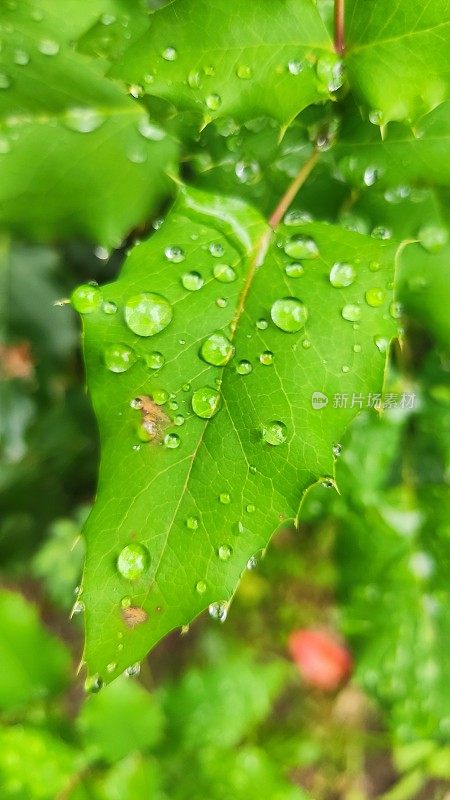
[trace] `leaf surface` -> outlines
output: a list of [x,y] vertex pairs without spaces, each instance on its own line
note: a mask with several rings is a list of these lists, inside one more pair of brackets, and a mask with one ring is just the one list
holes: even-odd
[[155,13],[150,30],[126,52],[123,58],[112,70],[113,75],[124,79],[129,83],[141,83],[149,93],[171,100],[178,108],[197,109],[205,120],[232,115],[242,120],[266,114],[285,124],[292,120],[303,108],[328,96],[327,86],[318,81],[315,64],[318,57],[325,56],[331,66],[338,60],[333,55],[331,41],[317,9],[310,0],[290,0],[277,4],[263,0],[256,5],[231,0],[178,0]]
[[[162,227],[148,241],[132,250],[117,281],[104,287],[84,317],[85,353],[89,386],[100,428],[102,455],[97,502],[86,525],[87,561],[84,583],[87,634],[86,657],[91,671],[110,681],[105,665],[113,661],[119,670],[136,661],[169,630],[188,622],[209,604],[229,602],[248,560],[266,547],[273,532],[288,518],[296,518],[304,491],[320,479],[331,485],[334,467],[333,447],[370,392],[381,391],[387,342],[396,329],[389,312],[396,245],[319,223],[280,226],[259,269],[255,266],[271,230],[255,211],[241,202],[184,189]],[[155,336],[138,336],[125,324],[124,306],[139,294],[150,293],[162,296],[172,306],[173,320]],[[228,336],[237,353],[226,367],[213,366],[198,355],[204,343],[215,331]],[[306,305],[307,321],[289,334],[272,321],[284,297]],[[305,259],[298,278],[286,275],[298,261],[284,251],[304,242],[304,237],[317,243],[317,258]],[[330,284],[330,269],[338,262],[351,262],[355,271],[355,281],[345,289]],[[198,391],[220,392],[221,408],[211,419],[199,418]],[[221,263],[235,271],[235,279],[226,284],[212,276]],[[126,560],[136,546],[143,557],[137,573],[128,573]],[[154,439],[146,444],[138,439],[147,418],[153,426]],[[365,302],[367,291],[383,286],[377,308]],[[313,392],[323,393],[328,402],[317,410],[312,407]],[[117,314],[103,313],[101,299],[117,306]],[[139,625],[127,618],[129,607],[139,610]],[[150,418],[132,402],[143,396]],[[340,392],[346,394],[345,407],[333,407]],[[212,606],[213,615],[224,616],[225,606]],[[352,321],[342,318],[344,306],[357,318]]]

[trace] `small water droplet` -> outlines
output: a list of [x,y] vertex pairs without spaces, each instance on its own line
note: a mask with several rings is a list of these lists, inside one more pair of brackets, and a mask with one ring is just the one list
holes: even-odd
[[325,86],[329,92],[335,92],[343,85],[345,76],[343,61],[333,54],[329,53],[326,53],[317,60],[316,67],[316,72],[319,82]]
[[358,305],[354,304],[346,304],[342,309],[341,314],[344,319],[352,322],[356,322],[360,319],[361,315],[361,309]]
[[154,351],[145,356],[145,361],[148,367],[153,370],[157,370],[161,369],[164,365],[165,361],[163,354],[157,351]]
[[228,363],[234,355],[235,349],[233,345],[230,341],[224,334],[217,332],[208,337],[202,344],[200,352],[202,358],[209,364],[216,366],[222,366]]
[[226,620],[228,612],[228,605],[225,601],[220,603],[214,603],[210,604],[208,610],[209,614],[212,618],[217,620],[222,623]]
[[236,275],[235,270],[231,266],[224,264],[215,264],[213,270],[213,272],[215,279],[223,283],[228,283],[232,282],[236,279]]
[[302,346],[304,349],[308,349],[311,347],[311,343],[309,339],[305,338],[302,342]]
[[7,74],[2,72],[0,72],[0,89],[8,89],[11,85],[11,80]]
[[106,314],[111,315],[115,314],[117,311],[117,304],[112,301],[104,301],[101,306],[101,310]]
[[152,122],[146,117],[144,117],[138,121],[137,128],[140,134],[146,139],[152,141],[163,141],[166,137],[166,133],[163,128]]
[[85,682],[84,687],[86,693],[93,694],[99,692],[103,686],[103,681],[99,674],[95,673],[94,675],[88,677]]
[[188,75],[187,80],[189,87],[193,89],[200,88],[201,86],[201,78],[200,73],[196,70],[191,70]]
[[143,401],[141,397],[135,397],[137,398],[133,398],[130,402],[130,407],[135,410],[141,410],[143,407]]
[[348,365],[344,365],[341,367],[341,371],[344,373],[348,373],[350,371],[350,367]]
[[321,478],[320,481],[321,486],[328,489],[335,488],[336,484],[333,478],[328,476],[324,476],[326,477]]
[[268,327],[269,322],[265,319],[259,319],[256,323],[256,325],[257,329],[262,330],[266,330]]
[[160,295],[152,293],[143,292],[128,299],[125,305],[125,320],[129,328],[136,334],[143,337],[153,336],[166,328],[172,320],[172,307],[168,301]]
[[424,249],[433,254],[437,253],[442,250],[445,245],[447,244],[449,236],[447,229],[445,227],[437,225],[426,225],[421,227],[418,234],[418,238],[420,243]]
[[139,662],[135,662],[137,663],[131,665],[125,669],[124,674],[127,677],[136,677],[140,674],[141,666]]
[[169,449],[175,449],[179,447],[180,443],[180,437],[175,433],[168,433],[164,438],[164,445]]
[[351,264],[338,262],[333,265],[330,272],[329,279],[333,287],[340,288],[348,287],[354,282],[356,275],[355,269]]
[[30,56],[29,55],[25,50],[19,49],[14,52],[14,61],[17,65],[21,65],[24,66],[28,64],[30,60]]
[[277,446],[286,442],[287,440],[287,429],[285,423],[278,421],[270,421],[263,424],[262,429],[262,437],[264,441],[273,446]]
[[129,581],[135,581],[141,578],[148,568],[150,564],[150,555],[147,549],[144,545],[137,543],[131,543],[123,548],[120,553],[117,560],[117,567],[118,571],[122,577]]
[[383,289],[378,287],[374,287],[365,292],[365,298],[368,305],[372,307],[380,307],[384,303],[385,299],[385,293]]
[[206,105],[209,109],[213,111],[217,111],[220,107],[222,102],[220,95],[216,94],[212,94],[207,96],[205,101]]
[[304,67],[304,63],[300,61],[296,60],[292,60],[288,62],[288,71],[291,75],[296,76],[300,74],[303,71]]
[[100,289],[96,286],[89,284],[82,284],[73,291],[71,295],[71,304],[75,310],[82,314],[88,314],[97,310],[102,302],[102,294]]
[[271,317],[276,326],[285,332],[291,333],[296,332],[303,328],[308,317],[308,312],[306,307],[298,298],[292,297],[287,297],[274,302],[271,308]]
[[222,297],[218,297],[215,302],[216,302],[216,305],[221,308],[226,308],[228,305],[228,301],[227,299]]
[[258,565],[258,561],[256,556],[251,556],[248,560],[246,566],[247,570],[250,571],[254,570]]
[[369,270],[372,272],[376,272],[380,270],[382,265],[381,264],[380,262],[376,261],[371,261],[369,264]]
[[360,353],[362,350],[362,348],[360,344],[357,343],[353,345],[353,352],[358,353]]
[[104,123],[105,118],[100,112],[95,109],[87,107],[74,107],[67,110],[63,118],[63,122],[66,128],[75,132],[82,133],[90,133],[98,129]]
[[391,315],[393,319],[400,319],[403,314],[404,309],[403,308],[402,304],[398,301],[392,301],[389,307],[390,316]]
[[374,227],[371,233],[371,236],[378,239],[385,240],[392,238],[392,232],[387,228],[383,226],[379,225],[379,226]]
[[302,264],[298,263],[291,263],[285,266],[285,271],[286,275],[291,278],[297,278],[301,277],[304,273],[304,268]]
[[272,365],[274,360],[273,352],[269,351],[264,351],[264,352],[260,354],[259,359],[260,363],[264,365]]
[[253,73],[252,68],[248,65],[243,64],[238,66],[236,71],[237,77],[241,79],[246,80],[250,79],[253,75]]
[[227,493],[222,493],[219,495],[219,499],[220,503],[225,504],[229,504],[230,502],[230,495]]
[[165,257],[170,261],[174,263],[179,263],[185,260],[185,256],[184,251],[180,247],[171,245],[173,246],[167,246],[164,251]]
[[374,338],[374,342],[378,350],[383,354],[387,352],[389,347],[389,339],[383,336],[376,335]]
[[261,169],[259,163],[254,160],[239,160],[235,166],[235,172],[236,176],[241,183],[249,185],[254,185],[261,180]]
[[333,445],[332,450],[334,457],[337,458],[341,455],[342,451],[342,445],[339,443],[337,443]]
[[220,560],[225,561],[229,560],[232,554],[232,549],[229,545],[225,544],[222,545],[218,547],[217,553]]
[[217,413],[221,405],[221,397],[219,392],[215,389],[206,386],[199,389],[194,392],[191,403],[194,413],[199,417],[205,419],[210,419]]
[[202,277],[198,272],[193,271],[188,273],[184,273],[181,278],[181,282],[184,288],[189,291],[197,291],[201,289],[204,285],[204,281]]
[[124,343],[116,343],[106,347],[104,353],[104,362],[106,367],[113,373],[122,373],[127,371],[136,361],[136,355],[133,349]]
[[206,581],[201,580],[196,583],[196,584],[195,588],[198,594],[202,595],[206,592],[207,586],[205,582]]
[[176,60],[178,56],[177,50],[172,46],[168,46],[162,51],[161,55],[163,59],[167,61],[172,62]]
[[197,530],[199,526],[199,520],[197,517],[193,516],[189,516],[186,520],[186,527],[190,530]]
[[108,673],[110,674],[114,672],[117,668],[117,663],[115,662],[110,662],[107,666],[106,668]]
[[369,113],[369,121],[373,124],[379,126],[385,125],[384,124],[384,120],[385,118],[383,112],[380,110],[371,110]]
[[289,239],[284,246],[284,252],[290,257],[298,259],[316,259],[319,255],[319,250],[315,240],[311,237],[296,234]]
[[152,394],[153,400],[157,405],[162,405],[166,403],[169,397],[168,393],[165,389],[157,388],[154,389]]
[[213,257],[218,258],[222,257],[224,254],[224,249],[221,243],[219,242],[212,242],[208,247],[208,251]]
[[237,364],[236,369],[237,373],[241,375],[247,375],[252,372],[252,367],[251,363],[247,360],[243,359]]
[[39,52],[47,56],[53,56],[58,54],[60,48],[58,43],[55,40],[46,38],[39,41],[37,45]]
[[246,507],[247,514],[248,513],[254,513],[256,509],[256,506],[253,504],[248,504]]

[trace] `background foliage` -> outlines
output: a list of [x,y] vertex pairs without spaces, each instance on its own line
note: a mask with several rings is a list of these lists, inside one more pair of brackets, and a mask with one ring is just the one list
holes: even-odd
[[[5,800],[250,799],[262,794],[275,800],[390,798],[445,800],[450,790],[449,603],[450,530],[449,519],[450,432],[448,231],[449,9],[447,0],[434,0],[419,10],[410,0],[347,3],[345,65],[333,51],[332,3],[301,0],[140,2],[136,0],[3,1],[0,8],[0,396],[1,589],[0,596],[0,794]],[[199,464],[208,475],[217,461],[232,501],[211,504],[200,482],[183,514],[192,527],[171,530],[171,559],[185,558],[184,578],[172,587],[173,563],[169,557],[161,592],[172,611],[148,630],[128,629],[109,613],[125,593],[111,561],[104,561],[121,520],[153,470],[156,477],[183,449],[162,449],[149,465],[149,445],[138,441],[130,396],[196,383],[198,341],[226,325],[239,305],[239,292],[279,200],[302,169],[304,182],[273,238],[234,340],[237,362],[250,361],[252,374],[223,371],[223,399],[232,411],[206,423],[208,450]],[[320,690],[320,666],[308,684],[304,661],[293,665],[292,632],[312,628],[343,637],[355,664],[350,683],[328,694]],[[274,446],[263,453],[249,436],[246,453],[255,453],[263,477],[246,487],[227,426],[232,419],[240,434],[250,431],[248,395],[263,405],[275,387],[269,419],[296,418],[291,455]],[[150,345],[132,334],[104,302],[122,304],[130,292],[145,289],[148,273],[156,290],[186,307],[170,330]],[[400,324],[400,341],[390,347],[383,414],[360,408],[331,409],[322,430],[309,404],[311,392],[326,387],[329,394],[380,391],[388,345]],[[63,300],[89,281],[95,309],[84,317],[88,377],[102,440],[101,482],[94,512],[85,528],[88,552],[84,594],[80,594],[86,541],[80,534],[93,503],[99,454],[97,426],[86,393],[76,314]],[[300,294],[311,314],[307,334],[290,334],[254,325],[280,293]],[[321,257],[299,277],[283,276],[290,237],[314,236]],[[196,293],[179,283],[187,271],[206,274],[217,259],[207,247],[219,243],[238,280],[209,282]],[[233,493],[238,483],[252,517],[244,537],[233,536],[233,559],[212,557],[237,519]],[[382,274],[383,306],[365,310],[358,330],[340,316],[342,305],[355,304]],[[142,359],[122,374],[109,373],[102,364],[104,346],[119,340]],[[194,447],[202,422],[188,414],[188,393],[169,412],[187,416],[184,426],[168,429]],[[146,495],[133,523],[139,528],[151,502],[156,526],[175,487],[182,471],[158,496]],[[358,286],[331,287],[327,276],[336,261],[359,264]],[[82,673],[82,612],[86,613],[91,690],[124,672],[100,691],[85,698]],[[172,368],[163,381],[142,363],[159,341]],[[169,281],[162,251],[182,246],[186,260],[171,259]],[[209,518],[208,550],[191,520]],[[299,531],[292,526],[304,488],[319,483],[302,502]],[[187,630],[190,620],[210,603],[211,618],[204,614]],[[133,605],[147,602],[133,584]],[[277,496],[269,487],[275,469],[279,478]],[[272,366],[259,360],[268,351],[276,355]],[[171,633],[145,658],[150,646],[175,627]],[[263,553],[275,528],[280,527],[264,559]],[[225,625],[226,605],[239,582]],[[115,418],[126,409],[119,434]]]

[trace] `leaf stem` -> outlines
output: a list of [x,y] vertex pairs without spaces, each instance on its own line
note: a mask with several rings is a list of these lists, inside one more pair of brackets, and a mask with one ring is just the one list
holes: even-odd
[[344,21],[345,9],[345,0],[335,0],[334,5],[334,20],[335,34],[334,45],[336,53],[340,55],[344,54],[345,46]]
[[319,151],[315,148],[309,157],[302,166],[297,175],[290,185],[278,204],[268,221],[271,228],[275,229],[282,219],[299,190],[308,177],[315,165],[319,155]]

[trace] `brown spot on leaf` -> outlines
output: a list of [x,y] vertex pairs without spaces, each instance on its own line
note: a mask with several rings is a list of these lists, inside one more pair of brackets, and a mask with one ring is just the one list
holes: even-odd
[[122,617],[125,623],[129,628],[133,628],[147,621],[148,615],[146,611],[140,607],[136,607],[130,606],[130,607],[122,609]]

